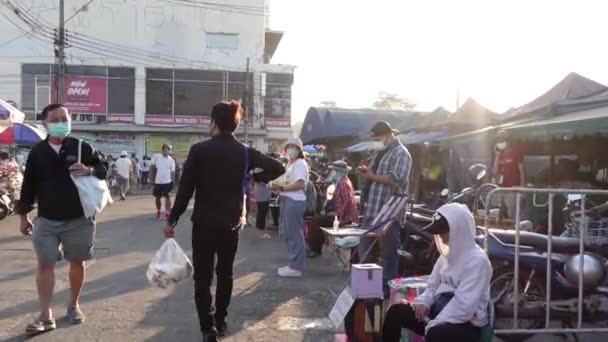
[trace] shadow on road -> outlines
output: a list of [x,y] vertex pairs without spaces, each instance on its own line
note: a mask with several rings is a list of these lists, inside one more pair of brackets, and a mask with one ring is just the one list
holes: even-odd
[[[303,331],[289,323],[290,318],[317,319],[326,317],[335,298],[328,290],[328,286],[342,286],[344,278],[335,276],[340,269],[337,260],[328,256],[323,258],[310,261],[304,277],[300,279],[283,279],[276,276],[276,268],[285,264],[287,259],[286,245],[275,239],[264,241],[254,239],[252,231],[243,231],[234,269],[235,284],[228,317],[228,341],[231,337],[238,341],[285,341],[287,336],[298,334],[305,337],[304,341],[320,341],[328,338],[319,338],[319,334],[328,334],[327,330],[323,331]],[[200,340],[200,331],[193,297],[193,282],[189,281],[178,286],[172,294],[158,302],[150,308],[139,325],[143,327],[161,328],[160,332],[145,340],[149,342],[157,342],[173,340]]]

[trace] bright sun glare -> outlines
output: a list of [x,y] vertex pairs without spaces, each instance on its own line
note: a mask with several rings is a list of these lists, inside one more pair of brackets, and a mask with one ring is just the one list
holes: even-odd
[[293,99],[293,122],[302,121],[308,107],[318,105],[322,101],[335,101],[341,107],[361,107],[371,105],[377,92],[381,90],[397,93],[418,103],[418,110],[431,110],[440,105],[454,111],[456,104],[456,88],[460,89],[461,104],[470,95],[494,111],[501,113],[513,106],[519,106],[538,96],[572,71],[602,83],[608,83],[608,69],[604,65],[608,57],[605,41],[604,17],[608,9],[608,3],[601,1],[561,1],[539,0],[532,1],[444,0],[379,0],[373,1],[351,0],[272,0],[270,24],[272,28],[286,31],[273,62],[297,65]]

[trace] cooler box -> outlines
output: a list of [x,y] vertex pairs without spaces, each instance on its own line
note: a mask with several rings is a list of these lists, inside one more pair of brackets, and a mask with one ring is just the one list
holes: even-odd
[[383,298],[382,282],[383,276],[383,268],[375,264],[353,264],[351,270],[351,288],[353,297],[358,299],[373,298]]
[[420,276],[416,277],[397,278],[389,281],[390,295],[390,305],[399,303],[402,300],[406,300],[411,303],[418,295],[423,293],[426,288],[426,285],[428,280],[428,276]]
[[[390,305],[397,304],[404,300],[411,303],[415,300],[417,296],[423,293],[426,287],[428,276],[421,276],[419,277],[398,278],[389,281],[390,293]],[[424,342],[424,337],[416,334],[406,329],[403,329],[400,342]]]
[[338,333],[336,334],[335,335],[335,342],[353,342],[351,341],[350,341],[345,333]]

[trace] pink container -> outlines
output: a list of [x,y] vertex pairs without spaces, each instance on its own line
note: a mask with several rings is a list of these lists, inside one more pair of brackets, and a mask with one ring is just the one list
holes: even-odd
[[348,338],[346,334],[342,333],[338,333],[336,334],[335,335],[335,342],[351,342]]
[[351,289],[354,298],[362,299],[369,298],[383,298],[382,282],[383,268],[375,264],[353,264],[351,270]]

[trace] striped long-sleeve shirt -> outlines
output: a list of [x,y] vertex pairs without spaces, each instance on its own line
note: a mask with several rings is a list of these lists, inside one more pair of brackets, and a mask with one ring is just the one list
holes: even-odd
[[[376,175],[389,175],[393,184],[386,184],[374,182],[369,187],[369,193],[363,209],[364,220],[371,222],[391,196],[395,194],[405,194],[408,190],[408,179],[410,172],[412,161],[411,155],[405,146],[401,144],[399,140],[395,140],[388,146],[386,151],[378,163],[378,165],[371,165],[370,169],[377,168]],[[376,159],[374,154],[372,160]]]

